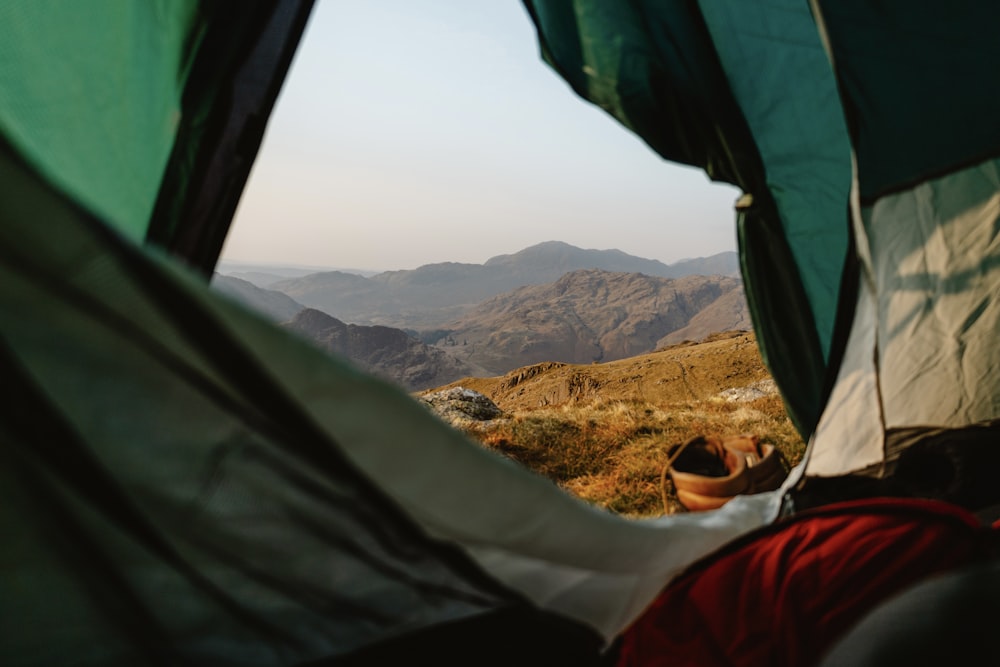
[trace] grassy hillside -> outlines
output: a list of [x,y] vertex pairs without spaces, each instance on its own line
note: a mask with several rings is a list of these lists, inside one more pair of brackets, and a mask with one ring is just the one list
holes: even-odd
[[447,386],[462,386],[488,396],[506,413],[504,418],[461,427],[475,439],[537,471],[579,497],[624,515],[645,516],[682,511],[669,482],[663,483],[662,475],[668,447],[702,434],[754,433],[779,449],[791,466],[800,461],[805,447],[786,415],[783,404],[760,358],[752,333],[728,332],[699,343],[683,343],[649,354],[604,364],[537,364],[494,378],[468,378]]

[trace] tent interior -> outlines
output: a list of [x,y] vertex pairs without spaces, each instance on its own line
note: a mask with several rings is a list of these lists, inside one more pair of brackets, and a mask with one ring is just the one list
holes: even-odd
[[989,630],[999,619],[997,544],[1000,394],[1000,122],[1000,86],[990,85],[1000,64],[1000,4],[962,0],[953,3],[774,0],[759,3],[524,0],[544,59],[582,97],[634,132],[664,159],[694,166],[744,191],[735,213],[744,285],[762,355],[808,448],[804,460],[777,491],[737,497],[719,509],[635,520],[592,507],[439,421],[401,389],[330,356],[209,288],[208,283],[313,3],[308,0],[270,2],[3,3],[0,7],[0,362],[3,374],[0,464],[0,660],[6,665],[638,664],[890,664],[935,655],[961,631],[963,650],[991,650]]

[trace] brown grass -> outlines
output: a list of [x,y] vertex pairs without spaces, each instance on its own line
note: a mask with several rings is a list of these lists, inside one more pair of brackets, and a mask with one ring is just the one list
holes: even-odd
[[469,378],[453,383],[483,393],[504,410],[509,417],[467,429],[470,436],[543,475],[583,499],[623,515],[648,516],[681,511],[669,481],[664,486],[666,503],[661,492],[661,478],[669,447],[700,435],[757,434],[763,443],[774,444],[791,466],[801,461],[805,446],[788,418],[778,393],[747,401],[722,399],[728,390],[759,386],[771,378],[763,363],[752,331],[723,332],[697,343],[684,343],[648,354],[612,362],[588,365],[540,364],[491,378]]
[[521,410],[505,420],[498,420],[488,427],[468,431],[472,437],[552,480],[571,493],[614,512],[630,516],[649,516],[682,511],[668,482],[666,486],[667,507],[662,503],[661,476],[670,446],[699,435],[716,434],[756,433],[764,443],[774,444],[791,466],[801,460],[805,445],[787,417],[780,396],[772,395],[747,402],[732,402],[717,398],[657,405],[637,400],[597,400],[587,404],[568,404],[558,407]]

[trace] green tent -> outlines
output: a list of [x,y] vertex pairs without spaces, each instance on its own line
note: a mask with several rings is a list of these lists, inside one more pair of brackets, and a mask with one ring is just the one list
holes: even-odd
[[710,177],[743,188],[736,215],[744,280],[761,349],[808,448],[805,460],[777,492],[740,497],[712,512],[631,521],[590,507],[441,423],[406,393],[322,353],[215,292],[207,284],[264,132],[267,119],[311,10],[311,1],[35,2],[0,4],[0,366],[4,380],[0,440],[0,662],[6,665],[602,664],[609,646],[678,572],[733,540],[807,507],[843,498],[895,493],[941,497],[977,510],[998,500],[978,484],[945,489],[904,473],[935,443],[990,449],[1000,412],[1000,307],[994,298],[1000,281],[1000,87],[991,84],[1000,61],[1000,4],[962,0],[952,3],[771,0],[767,2],[526,0],[545,59],[577,91],[636,133],[666,159],[702,167]]

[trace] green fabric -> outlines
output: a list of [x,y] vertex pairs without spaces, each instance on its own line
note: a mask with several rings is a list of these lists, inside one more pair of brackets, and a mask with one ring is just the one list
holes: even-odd
[[[739,3],[702,0],[700,5],[731,88],[752,131],[765,167],[767,187],[775,202],[787,242],[809,303],[824,359],[828,360],[838,304],[841,276],[848,245],[848,214],[846,205],[852,178],[849,140],[832,70],[807,4],[799,0],[771,0],[766,3],[751,2]],[[795,81],[794,95],[788,90],[788,82]]]
[[194,0],[169,0],[61,2],[50,0],[0,3],[0,24],[4,32],[0,45],[0,131],[37,170],[89,210],[134,240],[142,240],[159,190],[164,168],[172,149],[180,115],[182,90],[189,61],[202,33]]
[[1000,64],[1000,3],[988,0],[955,0],[944,5],[936,2],[882,2],[875,11],[870,0],[838,0],[820,3],[844,97],[844,103],[858,157],[860,197],[867,203],[883,194],[907,188],[917,183],[1000,154],[1000,86],[997,81]]
[[736,111],[699,13],[689,4],[651,2],[610,3],[599,0],[550,1],[546,0],[525,0],[526,6],[538,28],[542,54],[546,61],[564,77],[577,93],[605,110],[635,133],[664,158],[701,167],[714,180],[738,184],[746,189],[757,173],[757,154],[748,131]]
[[[121,239],[52,190],[0,141],[0,403],[5,407],[0,423],[0,613],[3,622],[0,659],[2,665],[254,665],[278,667],[329,658],[392,635],[501,608],[528,607],[518,596],[489,578],[451,545],[432,540],[347,460],[332,432],[316,423],[289,390],[290,378],[339,378],[348,397],[327,407],[343,429],[387,429],[391,443],[464,438],[399,389],[363,375],[306,342],[230,302],[178,266]],[[370,410],[392,416],[377,420],[357,409],[345,418],[341,405],[358,396]],[[272,342],[259,348],[252,344],[254,330]],[[469,443],[480,456],[495,456]]]
[[773,199],[765,198],[738,208],[737,225],[742,273],[744,277],[747,300],[763,359],[778,386],[790,418],[802,437],[808,439],[818,422],[823,404],[822,392],[825,384],[826,366],[812,317],[797,315],[810,312],[811,306],[802,284]]

